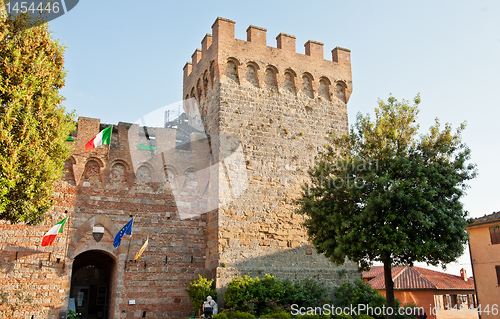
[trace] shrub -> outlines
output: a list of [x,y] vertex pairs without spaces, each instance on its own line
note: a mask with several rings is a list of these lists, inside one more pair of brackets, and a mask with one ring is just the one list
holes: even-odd
[[193,305],[195,311],[200,311],[201,307],[208,296],[212,296],[215,300],[216,294],[216,290],[212,288],[213,280],[209,280],[198,274],[198,279],[193,279],[186,290],[186,291]]
[[212,315],[212,318],[215,319],[228,319],[227,314],[225,313],[220,313],[218,314]]
[[270,313],[266,315],[261,315],[260,318],[291,318],[291,314],[285,311],[279,311],[281,312],[276,312]]
[[358,316],[357,319],[374,319],[374,318],[370,316],[365,314],[362,314]]
[[77,315],[79,315],[76,312],[70,309],[68,309],[68,312],[67,317],[70,319],[78,319]]
[[322,304],[326,301],[326,290],[323,285],[311,280],[300,281],[292,282],[287,280],[282,281],[270,275],[266,275],[262,280],[259,277],[251,278],[247,276],[234,278],[228,285],[227,289],[224,295],[226,308],[235,308],[236,310],[249,312],[257,316],[265,314],[291,310],[291,304],[296,304],[299,306],[306,306]]
[[318,315],[320,314],[313,315],[309,315],[305,314],[307,315],[301,315],[297,316],[297,319],[328,319],[331,317],[328,315]]
[[232,311],[227,313],[228,318],[233,319],[243,318],[247,318],[254,319],[255,317],[255,316],[249,313],[240,311]]
[[339,314],[341,315],[336,315],[332,316],[332,319],[334,318],[335,319],[352,319],[352,316],[347,314]]

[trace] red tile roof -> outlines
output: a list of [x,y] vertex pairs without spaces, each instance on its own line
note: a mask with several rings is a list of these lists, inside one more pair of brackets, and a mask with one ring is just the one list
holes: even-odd
[[[394,289],[404,290],[423,289],[429,290],[440,289],[450,289],[459,290],[463,289],[468,290],[474,289],[474,282],[470,279],[466,281],[462,280],[460,276],[457,276],[428,269],[417,267],[402,266],[392,268],[392,276],[394,283]],[[374,278],[368,281],[368,282],[374,289],[385,290],[385,279],[383,271],[383,266],[374,266],[368,271],[363,273],[363,278],[367,279]]]
[[365,279],[370,279],[374,278],[380,274],[384,272],[383,266],[372,266],[369,271],[366,271],[362,272],[362,278]]
[[500,212],[494,212],[494,213],[487,215],[482,216],[484,217],[475,218],[474,222],[472,225],[473,227],[474,223],[485,223],[489,222],[496,221],[500,220]]

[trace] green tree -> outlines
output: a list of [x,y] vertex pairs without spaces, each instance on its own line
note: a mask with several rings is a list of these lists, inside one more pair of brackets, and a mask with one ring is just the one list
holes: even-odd
[[28,224],[36,224],[43,220],[46,212],[52,207],[54,184],[61,178],[65,161],[70,155],[70,146],[64,141],[75,127],[73,114],[69,114],[61,104],[63,97],[58,93],[64,84],[65,75],[63,53],[65,48],[52,38],[46,23],[39,25],[26,14],[8,18],[4,10],[4,2],[0,2],[0,218],[14,222],[24,222]]
[[319,253],[323,253],[336,264],[343,264],[346,258],[358,263],[361,269],[366,269],[375,261],[383,262],[388,307],[394,307],[394,288],[390,269],[395,265],[411,265],[415,262],[426,262],[432,265],[444,264],[456,260],[463,252],[467,237],[465,229],[468,221],[460,199],[467,187],[466,182],[476,176],[475,165],[468,163],[471,150],[462,142],[461,134],[465,127],[464,123],[454,132],[448,123],[441,131],[438,119],[426,135],[418,135],[419,126],[416,122],[420,98],[417,94],[413,104],[408,101],[398,102],[392,95],[387,102],[380,101],[373,122],[369,116],[358,114],[356,122],[347,135],[331,135],[329,142],[318,156],[314,167],[309,170],[312,183],[304,185],[302,196],[297,200],[298,212],[307,215],[305,226],[312,241]]

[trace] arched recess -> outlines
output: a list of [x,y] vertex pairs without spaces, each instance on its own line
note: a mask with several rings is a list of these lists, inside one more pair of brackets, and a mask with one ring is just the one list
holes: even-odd
[[278,91],[277,78],[278,71],[277,68],[271,65],[266,66],[265,77],[265,85],[267,89],[271,90]]
[[129,175],[130,171],[128,163],[119,159],[112,162],[110,166],[110,174],[108,179],[106,183],[106,189],[128,190],[129,184]]
[[[120,246],[116,249],[112,246],[111,241],[118,232],[120,228],[125,224],[116,224],[103,214],[97,214],[84,221],[73,233],[72,237],[70,238],[67,250],[67,257],[73,262],[69,262],[68,266],[74,270],[79,267],[75,262],[81,256],[89,252],[97,252],[101,253],[100,257],[108,256],[114,260],[116,265],[115,272],[110,275],[109,304],[109,317],[102,318],[112,318],[114,312],[115,318],[118,312],[117,305],[115,299],[117,288],[123,287],[123,280],[115,274],[123,271],[124,264],[117,261],[127,259],[127,245],[123,242],[130,239],[125,236]],[[94,225],[104,227],[105,231],[104,237],[98,242],[95,241],[92,235]],[[102,259],[100,258],[85,258],[88,260]]]
[[105,319],[112,318],[115,311],[115,299],[117,288],[118,259],[113,255],[99,249],[83,251],[75,257],[72,266],[70,294],[69,297],[73,299],[76,312],[80,314],[80,318],[94,318]]
[[302,74],[302,92],[306,95],[311,98],[314,98],[314,94],[312,84],[314,80],[313,76],[310,73],[306,72]]
[[201,78],[199,79],[198,80],[196,86],[196,95],[198,96],[198,100],[200,104],[203,96],[202,86],[202,82]]
[[209,89],[209,83],[208,76],[209,78],[208,71],[207,69],[202,76],[203,80],[203,89],[204,97],[206,97]]
[[239,85],[240,81],[239,83],[238,67],[240,66],[240,62],[235,58],[231,57],[227,59],[226,66],[226,70],[225,74],[229,81]]
[[[178,172],[177,171],[174,167],[169,165],[165,165],[164,167],[166,179],[171,184],[175,182],[175,178],[178,176]],[[174,186],[173,184],[172,186]]]
[[195,169],[193,168],[189,168],[185,170],[184,175],[185,178],[182,187],[181,191],[183,192],[187,192],[190,196],[195,196],[199,194],[199,184],[198,175]]
[[246,80],[255,87],[259,88],[258,71],[261,68],[259,68],[258,64],[257,64],[253,62],[249,62],[247,63],[246,72]]
[[159,179],[158,186],[156,190],[158,192],[166,193],[170,193],[172,192],[177,193],[177,184],[176,179],[177,173],[174,167],[173,167],[169,165],[164,165],[163,168],[163,174]]
[[65,161],[64,172],[64,180],[71,185],[75,186],[76,184],[76,179],[73,167],[76,165],[76,159],[72,156],[71,156]]
[[284,73],[283,91],[286,93],[290,93],[291,94],[296,95],[296,73],[291,69],[286,69]]
[[342,101],[342,102],[346,103],[346,84],[342,81],[336,81],[335,84],[335,93],[336,97]]
[[152,166],[148,163],[144,162],[139,165],[136,172],[136,176],[133,189],[138,192],[149,193],[153,192],[153,176],[154,170]]
[[209,70],[209,75],[210,87],[213,88],[214,84],[216,81],[215,66],[215,62],[211,60]]
[[331,83],[329,79],[325,77],[321,77],[320,80],[319,92],[318,92],[320,97],[325,100],[327,101],[331,101],[330,93],[330,89]]
[[192,98],[194,98],[197,102],[199,101],[195,93],[195,88],[193,87],[190,92],[191,99]]
[[103,183],[102,177],[101,170],[104,166],[103,162],[99,158],[95,157],[89,157],[85,163],[84,168],[80,182],[84,187],[94,187],[98,188],[102,187],[102,181]]

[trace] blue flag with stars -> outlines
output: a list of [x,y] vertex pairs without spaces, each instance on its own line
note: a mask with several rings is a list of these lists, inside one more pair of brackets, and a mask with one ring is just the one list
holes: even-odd
[[115,249],[119,247],[121,243],[121,240],[124,235],[131,235],[132,233],[132,227],[134,219],[133,217],[126,225],[121,228],[119,232],[115,235],[113,245]]

